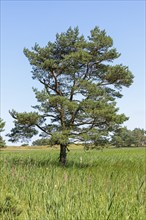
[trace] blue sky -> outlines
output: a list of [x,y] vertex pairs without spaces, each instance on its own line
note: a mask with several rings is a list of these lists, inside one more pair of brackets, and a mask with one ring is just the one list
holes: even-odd
[[113,38],[114,46],[121,55],[116,62],[129,66],[135,77],[133,85],[129,88],[123,89],[123,98],[118,101],[117,105],[120,109],[120,113],[124,113],[131,118],[124,124],[130,129],[138,128],[145,128],[145,0],[106,1],[34,1],[36,0],[30,1],[13,1],[1,0],[1,113],[0,111],[1,116],[6,123],[5,131],[2,136],[9,132],[13,126],[13,121],[8,112],[9,110],[14,109],[19,112],[32,110],[31,106],[36,103],[32,87],[39,87],[38,83],[31,78],[31,67],[23,53],[23,48],[25,47],[30,49],[36,42],[41,46],[45,46],[48,41],[54,41],[56,33],[65,32],[69,26],[75,27],[78,26],[81,34],[88,37],[90,30],[97,26],[106,30],[107,34]]

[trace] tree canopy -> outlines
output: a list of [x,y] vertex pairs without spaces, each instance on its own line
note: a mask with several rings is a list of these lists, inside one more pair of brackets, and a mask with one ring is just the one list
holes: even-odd
[[36,43],[31,50],[24,48],[24,54],[28,59],[32,68],[32,79],[39,81],[43,88],[40,92],[37,88],[33,88],[38,105],[32,107],[36,110],[27,114],[27,112],[19,113],[14,110],[10,111],[10,113],[14,119],[15,126],[9,135],[12,142],[26,138],[30,138],[38,133],[38,129],[42,131],[41,135],[49,137],[52,144],[60,144],[61,149],[60,156],[60,161],[65,164],[66,162],[66,148],[70,141],[85,141],[96,142],[104,140],[110,132],[114,132],[124,121],[128,119],[124,114],[118,114],[118,109],[116,106],[116,99],[122,97],[121,91],[123,87],[129,87],[133,81],[133,76],[128,67],[121,64],[115,64],[112,62],[120,56],[120,55],[114,47],[112,38],[106,34],[105,30],[101,30],[97,27],[90,31],[90,35],[86,38],[82,35],[80,35],[78,27],[74,28],[74,29],[70,27],[67,31],[60,34],[56,34],[56,39],[53,43],[49,41],[45,47],[41,47]]

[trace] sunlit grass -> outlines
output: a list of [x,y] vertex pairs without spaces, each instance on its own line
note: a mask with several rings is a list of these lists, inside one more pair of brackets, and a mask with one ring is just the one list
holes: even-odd
[[67,166],[63,168],[59,166],[58,159],[59,153],[58,149],[54,150],[31,150],[9,151],[2,151],[0,159],[1,172],[0,185],[1,192],[0,213],[0,219],[41,220],[96,220],[101,219],[122,220],[145,220],[145,149],[112,149],[101,151],[94,150],[85,152],[81,149],[71,150],[68,154],[68,161]]

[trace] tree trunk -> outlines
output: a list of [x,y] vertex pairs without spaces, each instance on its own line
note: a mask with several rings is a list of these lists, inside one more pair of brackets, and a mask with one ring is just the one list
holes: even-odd
[[66,154],[67,147],[68,146],[64,144],[60,144],[60,158],[59,163],[60,161],[61,165],[65,166],[66,164],[66,160],[67,152]]

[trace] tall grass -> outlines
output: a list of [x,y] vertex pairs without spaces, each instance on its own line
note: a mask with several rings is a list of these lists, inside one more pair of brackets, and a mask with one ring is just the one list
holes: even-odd
[[103,220],[145,220],[145,149],[127,149],[96,151],[91,151],[85,152],[82,150],[73,150],[69,152],[67,166],[63,168],[58,165],[58,150],[29,150],[13,152],[11,151],[5,151],[1,152],[0,163],[0,188],[1,192],[0,211],[0,219],[5,220],[12,219],[29,220]]

